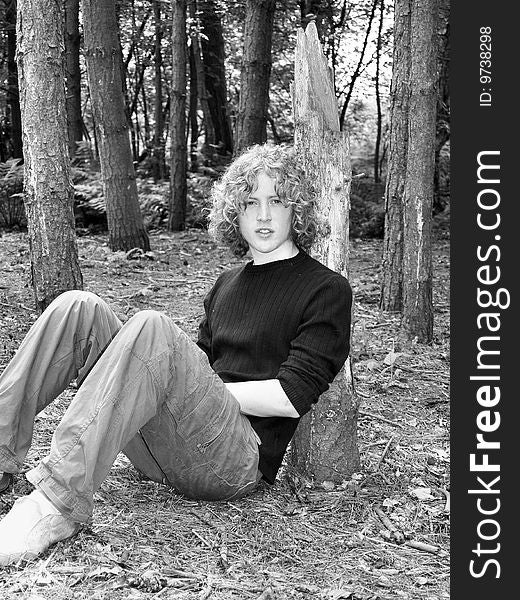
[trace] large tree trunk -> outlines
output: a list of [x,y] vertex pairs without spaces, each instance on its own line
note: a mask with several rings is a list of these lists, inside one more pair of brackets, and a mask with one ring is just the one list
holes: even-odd
[[79,13],[79,0],[65,0],[65,45],[66,67],[66,88],[67,92],[66,101],[69,142],[69,152],[71,157],[74,156],[76,149],[76,143],[82,140],[83,136],[83,126],[81,106],[81,85],[80,52]]
[[114,0],[83,0],[82,6],[83,12],[84,46],[92,108],[96,129],[109,232],[109,245],[112,250],[127,250],[138,247],[146,251],[150,248],[148,235],[144,227],[139,205],[135,175],[129,138],[128,125],[121,78],[122,62]]
[[411,0],[411,58],[410,79],[411,83],[408,150],[406,168],[406,180],[403,197],[404,213],[403,274],[403,309],[402,328],[407,338],[423,343],[431,342],[433,335],[432,273],[431,229],[435,154],[436,114],[437,34],[437,22],[438,0]]
[[[311,22],[304,31],[299,29],[297,42],[293,99],[295,120],[295,146],[306,172],[311,174],[317,182],[319,193],[320,214],[327,218],[330,225],[330,233],[319,238],[313,248],[313,256],[332,269],[347,277],[348,271],[348,242],[351,169],[348,136],[340,130],[332,79],[317,36],[316,26]],[[359,453],[357,443],[357,426],[358,402],[354,394],[350,360],[349,358],[327,392],[323,394],[315,407],[301,420],[292,443],[290,458],[292,466],[319,481],[341,482],[359,468]]]
[[187,151],[186,128],[186,63],[187,57],[186,18],[186,0],[172,0],[172,73],[170,115],[171,154],[170,185],[170,197],[168,227],[170,231],[178,231],[183,229],[185,225],[185,220],[187,196]]
[[271,53],[273,23],[276,0],[246,0],[246,8],[239,102],[235,134],[235,146],[234,150],[236,154],[255,144],[265,143],[267,136],[267,129],[269,94],[269,85],[272,62]]
[[11,150],[12,157],[17,158],[21,158],[23,154],[21,117],[17,67],[16,62],[16,25],[17,5],[16,0],[7,0],[7,3],[5,16],[7,32],[7,103],[9,111],[9,115]]
[[82,288],[82,278],[79,266],[74,226],[73,205],[73,192],[67,143],[67,129],[65,103],[62,17],[60,3],[43,0],[19,0],[17,25],[18,45],[18,67],[23,133],[24,173],[24,198],[28,224],[31,260],[32,280],[37,308],[41,311],[58,295],[66,290]]
[[201,0],[200,5],[200,17],[203,35],[201,45],[205,77],[205,85],[211,117],[213,125],[214,138],[212,142],[218,154],[224,155],[233,153],[233,141],[231,127],[227,107],[227,91],[225,71],[225,63],[224,40],[221,21],[216,7],[216,3],[212,0]]
[[382,283],[380,299],[380,308],[389,311],[401,311],[403,298],[403,199],[406,170],[408,143],[408,123],[410,88],[410,13],[409,0],[397,0],[395,4],[393,64],[391,90],[391,113],[390,118],[389,153],[385,194],[385,225],[382,270]]

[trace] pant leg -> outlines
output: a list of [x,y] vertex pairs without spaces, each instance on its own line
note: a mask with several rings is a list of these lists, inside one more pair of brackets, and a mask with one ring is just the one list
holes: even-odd
[[137,469],[153,480],[169,484],[185,496],[196,499],[217,500],[236,498],[253,490],[262,476],[258,469],[258,448],[260,441],[246,416],[241,414],[239,404],[210,366],[206,354],[185,336],[180,335],[176,348],[177,356],[185,361],[187,372],[185,386],[174,386],[159,412],[142,427],[140,431],[123,450]]
[[62,294],[55,299],[32,326],[15,355],[0,376],[0,471],[16,472],[20,470],[31,443],[35,416],[60,394],[74,378],[82,380],[121,327],[121,323],[106,303],[92,293],[74,290]]
[[[258,447],[247,418],[240,414],[238,403],[210,367],[204,354],[167,316],[153,311],[142,311],[132,317],[122,328],[86,377],[53,436],[50,453],[36,468],[28,472],[27,478],[44,492],[63,513],[79,522],[89,522],[92,513],[93,495],[107,475],[119,451],[126,447],[139,430],[151,431],[168,456],[173,457],[171,470],[165,470],[165,479],[175,485],[175,472],[182,471],[188,478],[187,469],[194,469],[193,458],[198,455],[202,471],[209,468],[215,472],[214,480],[219,482],[229,475],[233,485],[232,494],[228,485],[210,493],[211,497],[229,497],[257,481]],[[219,470],[212,447],[222,450],[239,447],[238,455],[245,465],[243,477],[235,475],[236,464],[225,459],[224,468]],[[189,447],[190,455],[187,459],[184,447]],[[226,439],[221,435],[225,431],[230,434]]]

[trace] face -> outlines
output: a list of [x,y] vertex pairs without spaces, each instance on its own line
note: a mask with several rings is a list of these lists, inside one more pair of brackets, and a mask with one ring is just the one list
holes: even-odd
[[269,176],[264,172],[259,172],[257,179],[257,187],[251,192],[244,208],[238,215],[239,230],[248,244],[255,265],[289,258],[297,254],[297,249],[291,238],[292,214],[292,208],[284,205],[282,201],[277,195],[275,188],[275,179]]

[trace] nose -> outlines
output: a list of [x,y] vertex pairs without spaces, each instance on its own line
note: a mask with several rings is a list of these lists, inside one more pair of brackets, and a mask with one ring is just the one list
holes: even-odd
[[260,202],[257,213],[257,220],[260,221],[271,221],[271,213],[269,203]]

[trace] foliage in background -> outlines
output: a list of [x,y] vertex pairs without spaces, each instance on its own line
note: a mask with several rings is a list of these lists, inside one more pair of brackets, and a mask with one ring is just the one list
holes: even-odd
[[[375,78],[377,39],[377,25],[373,23],[367,37],[367,24],[375,0],[331,0],[322,4],[326,13],[322,36],[325,53],[335,69],[335,84],[339,112],[350,93],[344,126],[349,131],[354,173],[364,173],[363,182],[354,183],[352,192],[351,237],[380,237],[384,208],[383,199],[373,195],[372,163],[376,138],[377,113],[375,98]],[[134,0],[130,2],[117,2],[123,58],[126,71],[125,90],[131,128],[131,136],[141,204],[147,226],[153,229],[164,224],[169,190],[165,181],[151,182],[154,169],[152,150],[154,142],[155,63],[156,37],[151,0]],[[277,3],[274,24],[268,131],[268,140],[275,142],[290,142],[293,137],[291,86],[294,78],[294,56],[297,30],[301,25],[301,2],[297,0]],[[80,143],[75,158],[76,210],[79,227],[101,228],[105,222],[104,207],[96,157],[96,147],[84,60],[81,55],[83,116],[86,140]],[[238,103],[243,35],[244,0],[217,0],[213,3],[222,22],[225,43],[228,108],[232,126],[235,122]],[[203,134],[202,113],[199,109],[199,171],[188,176],[187,226],[204,227],[205,217],[201,211],[208,201],[205,193],[226,162],[226,157],[202,156]],[[384,182],[387,153],[386,140],[389,86],[391,76],[393,4],[385,1],[381,45],[380,89],[383,111],[382,174]],[[162,104],[164,117],[168,115],[171,72],[171,3],[164,0],[158,0],[161,12]],[[0,21],[4,26],[0,32],[0,133],[5,141],[9,134],[9,118],[6,93],[7,81],[5,10],[11,0],[0,0]],[[21,192],[20,184],[6,183],[0,183],[1,210],[11,210],[8,220],[0,215],[0,227],[24,222],[20,210],[20,198],[12,195]],[[446,210],[449,198],[449,145],[441,153],[440,176],[440,196],[434,208],[436,214]],[[162,140],[168,155],[168,118]],[[188,18],[188,29],[198,28],[197,19]],[[359,72],[352,89],[354,74],[359,63]],[[83,174],[83,180],[78,173],[78,167]],[[199,6],[206,0],[198,0]]]

